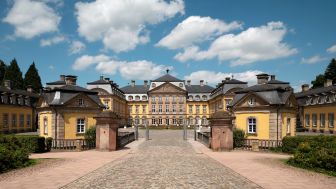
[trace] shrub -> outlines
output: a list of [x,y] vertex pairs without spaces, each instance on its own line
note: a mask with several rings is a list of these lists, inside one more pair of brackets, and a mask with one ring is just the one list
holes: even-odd
[[40,153],[45,152],[45,147],[46,147],[45,143],[45,139],[46,138],[35,135],[16,135],[17,139],[28,149],[30,153]]
[[0,136],[0,173],[16,168],[23,167],[29,164],[29,151],[26,147],[17,137],[13,136]]
[[93,127],[88,128],[85,133],[84,137],[86,140],[86,141],[90,146],[95,145],[96,141],[96,126],[91,126]]
[[243,147],[244,143],[245,136],[245,132],[243,130],[235,128],[233,131],[233,142],[234,148],[241,147]]
[[327,147],[331,145],[335,145],[336,143],[336,136],[327,136],[323,135],[313,136],[307,136],[301,135],[303,136],[287,136],[283,138],[282,143],[282,151],[288,153],[293,153],[297,150],[300,143],[304,142],[308,142],[311,147]]
[[50,137],[49,137],[45,139],[46,147],[46,151],[49,152],[51,151],[52,145],[52,140],[54,140]]

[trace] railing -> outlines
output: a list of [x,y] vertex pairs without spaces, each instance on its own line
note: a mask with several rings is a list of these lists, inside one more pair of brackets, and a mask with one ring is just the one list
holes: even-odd
[[242,149],[247,150],[253,150],[253,148],[258,148],[258,150],[269,150],[271,148],[281,147],[282,145],[282,141],[280,140],[268,140],[250,139],[246,139],[244,140],[244,144],[242,148]]
[[204,144],[208,147],[210,147],[210,132],[197,132],[197,138],[200,142]]
[[75,150],[78,151],[93,149],[96,147],[95,141],[83,139],[53,139],[51,148],[52,150],[71,151]]
[[135,140],[135,136],[134,132],[118,132],[118,141],[117,139],[118,148],[121,148],[130,143],[134,141]]

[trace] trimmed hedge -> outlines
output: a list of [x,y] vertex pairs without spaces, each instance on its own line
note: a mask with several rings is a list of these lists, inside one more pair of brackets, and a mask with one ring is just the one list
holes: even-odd
[[89,146],[95,146],[96,144],[96,126],[94,126],[89,128],[88,128],[85,133],[84,137],[86,140]]
[[29,163],[29,149],[27,149],[25,145],[16,137],[12,136],[8,136],[4,137],[5,136],[0,136],[0,173],[13,169],[27,166]]
[[306,142],[310,144],[310,146],[314,148],[319,147],[323,147],[328,148],[332,145],[336,144],[336,136],[328,136],[324,135],[312,136],[301,135],[303,136],[287,136],[283,138],[282,143],[282,151],[286,153],[295,153],[295,152],[298,148],[300,144]]
[[52,140],[54,140],[50,137],[49,137],[45,139],[46,149],[47,152],[50,152],[52,147]]
[[243,130],[235,128],[234,130],[233,128],[233,144],[234,148],[241,147],[243,147],[244,143],[245,136],[245,132]]
[[46,148],[45,139],[46,138],[35,135],[18,135],[14,136],[17,137],[20,142],[28,149],[30,153],[42,153],[46,151]]

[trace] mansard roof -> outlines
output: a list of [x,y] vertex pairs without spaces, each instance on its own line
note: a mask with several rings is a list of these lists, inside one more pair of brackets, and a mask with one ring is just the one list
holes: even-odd
[[35,98],[38,98],[39,96],[39,94],[26,91],[27,90],[15,89],[9,89],[3,86],[0,86],[0,92],[4,92],[6,93],[20,95],[27,96]]
[[208,85],[202,85],[204,86],[198,85],[186,85],[187,92],[190,93],[210,93],[213,89],[214,91],[214,88]]
[[167,74],[164,75],[154,80],[151,81],[155,82],[183,82],[183,80],[181,80],[167,73]]
[[106,84],[110,84],[111,82],[111,81],[103,79],[99,79],[101,80],[98,80],[91,82],[86,83],[89,85],[93,85]]
[[150,86],[148,84],[147,86],[143,85],[137,85],[131,86],[133,85],[128,85],[119,89],[122,90],[124,93],[129,94],[146,94],[148,91]]
[[61,80],[52,82],[45,83],[48,85],[64,85],[67,83],[65,81]]
[[322,87],[308,90],[308,91],[301,92],[295,93],[295,97],[298,98],[306,97],[307,96],[316,95],[324,93],[332,92],[336,93],[336,85],[332,85],[327,87]]

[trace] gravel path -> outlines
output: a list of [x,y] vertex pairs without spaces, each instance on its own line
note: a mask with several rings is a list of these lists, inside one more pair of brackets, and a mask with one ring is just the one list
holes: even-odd
[[176,188],[235,188],[239,189],[248,188],[260,188],[258,186],[214,160],[203,154],[200,154],[194,151],[190,143],[182,140],[182,131],[178,130],[177,131],[169,130],[158,131],[150,130],[150,136],[151,140],[145,142],[140,145],[137,150],[120,160],[112,162],[102,167],[67,185],[62,188],[78,188],[82,189],[89,188]]

